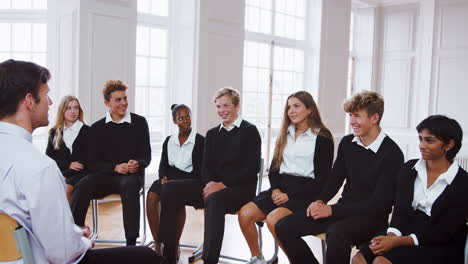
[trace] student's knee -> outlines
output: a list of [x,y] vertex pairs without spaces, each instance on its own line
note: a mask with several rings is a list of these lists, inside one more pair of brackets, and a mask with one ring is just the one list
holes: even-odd
[[289,224],[287,220],[287,217],[283,217],[285,218],[280,219],[275,223],[274,227],[276,234],[277,238],[281,241],[282,241],[289,236],[293,235],[292,230],[293,232],[293,229]]
[[277,209],[269,213],[266,218],[266,222],[270,230],[275,230],[275,226],[277,222],[288,215],[292,213],[292,212],[287,209],[283,208],[277,208]]
[[141,181],[136,177],[140,177],[136,175],[132,175],[122,179],[122,182],[120,183],[120,187],[123,193],[137,193],[140,191],[141,187]]
[[352,259],[352,264],[367,264],[367,262],[363,255],[359,252],[357,253],[356,253]]
[[240,224],[250,223],[254,222],[258,219],[262,218],[259,214],[258,210],[255,210],[255,205],[251,202],[249,202],[240,209],[238,213],[238,219]]
[[154,192],[148,192],[147,195],[147,203],[150,204],[155,204],[159,202],[160,200],[160,198],[158,194]]
[[372,263],[373,264],[392,264],[388,259],[382,256],[377,256],[379,257],[376,257]]

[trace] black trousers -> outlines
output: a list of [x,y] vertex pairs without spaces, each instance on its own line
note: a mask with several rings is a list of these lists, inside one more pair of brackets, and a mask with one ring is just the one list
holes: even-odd
[[123,217],[125,233],[125,237],[130,244],[134,244],[139,235],[140,204],[139,203],[139,193],[142,186],[142,176],[139,174],[129,174],[125,175],[117,174],[90,174],[84,178],[76,185],[72,195],[71,204],[70,204],[75,223],[79,226],[84,226],[86,214],[91,200],[97,198],[102,198],[110,194],[120,194],[123,208]]
[[239,209],[253,198],[255,194],[255,185],[251,188],[228,187],[210,195],[204,203],[202,196],[204,185],[197,181],[191,180],[176,180],[164,184],[161,195],[161,214],[158,241],[164,244],[164,253],[167,258],[174,259],[176,241],[177,215],[179,208],[187,205],[191,205],[197,207],[205,207],[203,258],[204,262],[209,264],[214,263],[218,263],[224,234],[225,214],[237,212]]
[[289,215],[278,221],[275,227],[277,236],[284,248],[286,253],[293,264],[313,263],[317,264],[319,263],[301,236],[316,235],[326,232],[327,252],[326,256],[327,264],[338,264],[349,263],[350,259],[351,247],[354,245],[359,245],[369,240],[378,231],[384,229],[387,225],[387,220],[385,217],[379,218],[367,216],[355,216],[338,219],[333,217],[316,220],[306,216],[306,211],[302,210],[293,214]]
[[101,264],[105,263],[122,264],[131,264],[135,263],[142,264],[158,264],[162,262],[162,258],[155,253],[155,251],[147,247],[117,247],[119,248],[114,248],[96,249],[88,250],[83,258],[79,263],[82,264]]

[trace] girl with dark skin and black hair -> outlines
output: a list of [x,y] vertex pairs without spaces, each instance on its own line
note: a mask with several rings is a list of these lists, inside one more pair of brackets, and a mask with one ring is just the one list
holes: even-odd
[[[160,200],[161,193],[164,186],[168,181],[200,178],[200,168],[202,159],[204,143],[204,137],[193,131],[191,124],[191,111],[189,107],[183,104],[175,104],[171,106],[173,122],[178,126],[178,133],[167,137],[163,144],[162,154],[159,169],[159,179],[155,181],[148,192],[147,203],[147,215],[149,224],[155,243],[154,248],[157,253],[161,254],[161,244],[157,243],[159,228]],[[179,241],[185,222],[185,207],[182,207],[179,212],[179,216],[177,228],[177,238]]]

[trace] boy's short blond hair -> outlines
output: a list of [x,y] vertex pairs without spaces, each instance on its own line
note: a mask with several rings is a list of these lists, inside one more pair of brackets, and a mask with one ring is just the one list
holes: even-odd
[[231,98],[232,102],[235,106],[239,105],[240,101],[240,94],[238,90],[231,87],[224,87],[215,92],[215,94],[213,98],[213,101],[216,102],[216,100],[223,96],[228,96]]
[[373,91],[362,91],[362,92],[355,94],[351,97],[346,100],[343,105],[344,111],[348,113],[352,113],[357,111],[364,110],[367,112],[369,117],[377,113],[379,116],[379,124],[382,118],[384,110],[384,100],[382,96],[378,93]]

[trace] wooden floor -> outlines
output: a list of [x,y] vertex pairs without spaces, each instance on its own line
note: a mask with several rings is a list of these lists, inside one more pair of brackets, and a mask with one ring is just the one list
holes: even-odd
[[[122,208],[119,201],[99,202],[99,239],[113,239],[124,240],[124,234],[122,216]],[[247,244],[240,230],[236,215],[227,215],[226,218],[225,232],[221,254],[233,256],[237,258],[249,259],[250,253]],[[191,207],[186,207],[187,214],[187,218],[183,234],[181,240],[181,244],[188,244],[197,245],[203,242],[203,210],[196,210]],[[263,251],[266,258],[272,257],[274,247],[273,240],[266,226],[263,228],[264,238],[264,247]],[[320,263],[322,263],[321,244],[319,239],[311,236],[307,241]],[[181,257],[179,261],[180,264],[187,264],[192,251],[191,249],[183,249]],[[279,263],[284,264],[289,263],[285,255],[280,248],[279,259]],[[92,225],[90,209],[87,216],[86,224],[91,227]],[[147,242],[151,241],[152,237],[148,226],[146,226],[147,234]],[[221,259],[219,263],[239,263],[241,262],[231,261]],[[111,247],[116,245],[108,245],[98,244],[97,247]],[[201,259],[195,263],[202,263]]]

